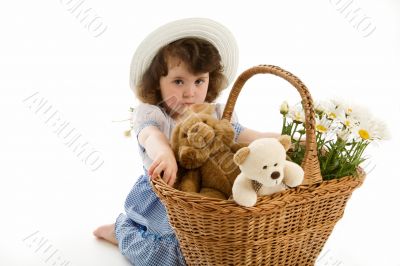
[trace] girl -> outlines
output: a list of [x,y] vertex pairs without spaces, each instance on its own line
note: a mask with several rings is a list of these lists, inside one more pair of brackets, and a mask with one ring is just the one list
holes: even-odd
[[[133,130],[137,138],[144,166],[144,174],[140,176],[127,197],[125,204],[126,215],[121,213],[114,224],[101,226],[94,231],[94,235],[117,245],[122,253],[135,265],[185,265],[175,234],[168,221],[165,208],[152,190],[149,179],[160,175],[170,187],[175,183],[178,166],[168,141],[174,127],[182,118],[184,111],[192,104],[214,101],[220,93],[234,78],[237,66],[237,50],[236,41],[228,30],[220,24],[208,19],[196,19],[180,20],[167,24],[150,34],[139,46],[132,60],[131,71],[131,86],[142,103],[135,110],[135,117],[133,121]],[[238,142],[249,142],[262,137],[278,137],[273,133],[261,133],[241,126],[234,115],[231,122],[235,130],[235,137]],[[224,106],[215,103],[215,116],[220,120]]]

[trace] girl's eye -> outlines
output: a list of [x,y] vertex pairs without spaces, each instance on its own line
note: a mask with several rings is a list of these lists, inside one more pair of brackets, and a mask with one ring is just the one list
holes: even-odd
[[177,85],[182,85],[183,83],[183,81],[181,80],[174,80],[174,83]]
[[262,167],[264,168],[262,169],[267,169],[267,165],[266,165]]
[[277,166],[279,164],[275,163],[274,166]]
[[196,85],[200,85],[204,83],[204,80],[200,79],[196,80],[195,83]]

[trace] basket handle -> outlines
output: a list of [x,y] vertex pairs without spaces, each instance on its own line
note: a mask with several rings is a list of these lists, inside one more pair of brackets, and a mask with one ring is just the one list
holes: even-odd
[[315,130],[315,114],[313,108],[313,103],[312,98],[306,86],[302,82],[301,80],[291,73],[279,67],[271,65],[259,65],[251,68],[243,72],[236,80],[229,95],[222,117],[224,119],[230,121],[237,99],[242,88],[248,79],[255,75],[260,73],[265,74],[272,74],[283,78],[295,87],[299,93],[302,99],[302,105],[305,112],[306,145],[304,158],[301,166],[304,170],[306,178],[304,179],[303,184],[309,185],[322,182],[322,178],[320,170],[319,161],[317,155],[317,148]]

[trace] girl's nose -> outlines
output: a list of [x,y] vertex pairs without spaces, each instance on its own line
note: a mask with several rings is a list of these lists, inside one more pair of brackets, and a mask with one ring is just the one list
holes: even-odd
[[194,85],[190,85],[185,89],[184,94],[183,96],[188,98],[190,97],[194,97],[195,91],[195,85],[193,84]]

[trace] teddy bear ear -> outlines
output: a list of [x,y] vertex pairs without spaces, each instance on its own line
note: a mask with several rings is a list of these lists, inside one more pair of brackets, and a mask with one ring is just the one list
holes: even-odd
[[190,110],[196,113],[213,114],[214,110],[214,106],[210,104],[204,103],[200,104],[193,104],[190,108]]
[[245,161],[248,156],[250,152],[250,148],[246,147],[242,147],[244,148],[239,149],[235,154],[233,158],[235,164],[239,166],[240,165]]
[[283,135],[278,138],[278,141],[282,144],[286,151],[288,151],[291,146],[291,137],[287,135]]

